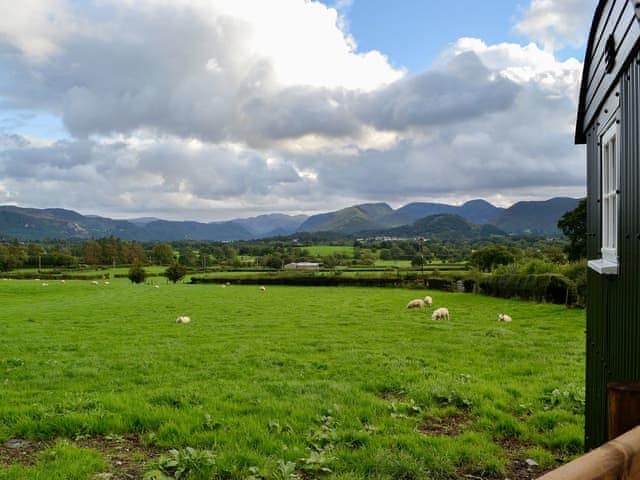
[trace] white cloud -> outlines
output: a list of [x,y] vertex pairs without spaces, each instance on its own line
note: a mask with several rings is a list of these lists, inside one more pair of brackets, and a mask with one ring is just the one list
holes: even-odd
[[516,30],[542,45],[548,53],[567,46],[580,47],[585,45],[590,21],[595,10],[596,0],[533,0],[522,19],[516,25]]
[[[74,2],[45,0],[24,2],[15,23],[0,20],[0,54],[0,86],[5,106],[61,117],[72,138],[54,141],[23,137],[5,129],[0,132],[0,172],[4,197],[25,205],[81,208],[86,212],[123,216],[148,214],[208,220],[262,212],[330,209],[361,201],[388,201],[395,204],[418,199],[466,199],[480,196],[500,200],[580,191],[584,184],[583,151],[571,145],[581,64],[575,60],[559,61],[554,54],[535,45],[487,44],[479,39],[463,38],[446,48],[431,69],[412,75],[392,68],[380,52],[361,52],[341,24],[336,10],[307,0],[252,1],[246,0],[109,0]],[[67,30],[48,14],[54,6],[70,22]]]

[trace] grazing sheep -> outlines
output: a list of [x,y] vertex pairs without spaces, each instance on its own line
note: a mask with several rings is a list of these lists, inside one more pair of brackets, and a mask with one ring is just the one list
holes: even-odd
[[105,285],[110,285],[110,282],[109,281],[105,281],[104,284]]
[[432,315],[432,320],[439,320],[437,319],[445,320],[449,320],[449,312],[447,308],[442,307],[435,310]]
[[266,287],[265,286],[261,286],[260,285],[259,290],[263,292],[266,291]]
[[160,287],[159,285],[154,285],[153,287],[157,289],[161,288]]
[[230,282],[226,282],[226,286],[231,286]]
[[63,283],[64,285],[65,281],[63,278],[61,281],[60,279],[60,283]]
[[431,307],[433,303],[433,300],[431,296],[426,296],[424,299],[424,301],[427,306],[427,307]]
[[98,285],[98,282],[94,280],[90,283],[93,285]]
[[226,288],[226,285],[224,284],[221,285],[222,288]]
[[35,278],[35,281],[40,281],[40,278]]
[[176,323],[183,324],[190,323],[191,320],[190,317],[186,316],[180,316],[176,318]]
[[498,313],[498,321],[501,322],[512,322],[512,318],[509,315],[500,313],[499,315]]
[[49,286],[49,284],[47,283],[42,283],[42,286],[45,287]]
[[416,299],[412,300],[408,303],[406,308],[408,309],[421,308],[425,308],[425,304],[424,300],[420,299]]

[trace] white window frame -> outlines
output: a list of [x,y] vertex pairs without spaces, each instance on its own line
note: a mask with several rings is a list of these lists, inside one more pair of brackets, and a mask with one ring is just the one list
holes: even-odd
[[618,251],[619,239],[619,226],[620,202],[619,198],[620,172],[620,153],[619,142],[620,136],[617,121],[604,132],[601,138],[600,158],[601,174],[601,193],[600,197],[602,237],[601,252],[601,259],[588,261],[590,267],[601,274],[617,274],[619,265]]

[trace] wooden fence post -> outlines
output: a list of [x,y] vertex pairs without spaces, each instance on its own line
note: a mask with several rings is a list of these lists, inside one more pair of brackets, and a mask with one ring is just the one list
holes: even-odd
[[611,440],[619,436],[637,426],[640,425],[640,382],[612,382],[607,385],[608,407],[608,439]]

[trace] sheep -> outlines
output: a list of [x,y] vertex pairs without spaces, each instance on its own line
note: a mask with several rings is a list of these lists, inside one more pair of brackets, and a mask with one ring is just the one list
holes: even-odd
[[425,304],[424,300],[420,299],[416,299],[412,300],[408,303],[406,308],[408,309],[421,308],[425,308]]
[[221,286],[222,288],[226,288],[226,284],[222,284]]
[[498,322],[512,322],[512,318],[509,315],[501,313],[499,314],[498,315]]
[[186,316],[180,316],[176,318],[176,323],[183,324],[190,323],[191,321],[190,317]]
[[99,284],[98,281],[94,280],[92,281],[91,282],[92,285],[97,285]]
[[159,289],[161,287],[158,285],[153,285],[153,288]]
[[433,300],[431,296],[425,296],[424,301],[427,306],[427,307],[431,307],[433,303]]
[[106,281],[105,280],[104,285],[108,285],[106,286],[110,285],[110,282],[108,281]]
[[265,286],[261,286],[260,285],[259,290],[262,292],[266,291],[266,287]]
[[47,283],[42,283],[42,286],[45,287],[49,286],[49,284]]
[[449,312],[447,308],[442,307],[437,309],[432,313],[432,320],[442,319],[445,320],[449,320]]
[[63,279],[59,281],[61,282],[60,283],[64,284],[65,282],[65,280]]

